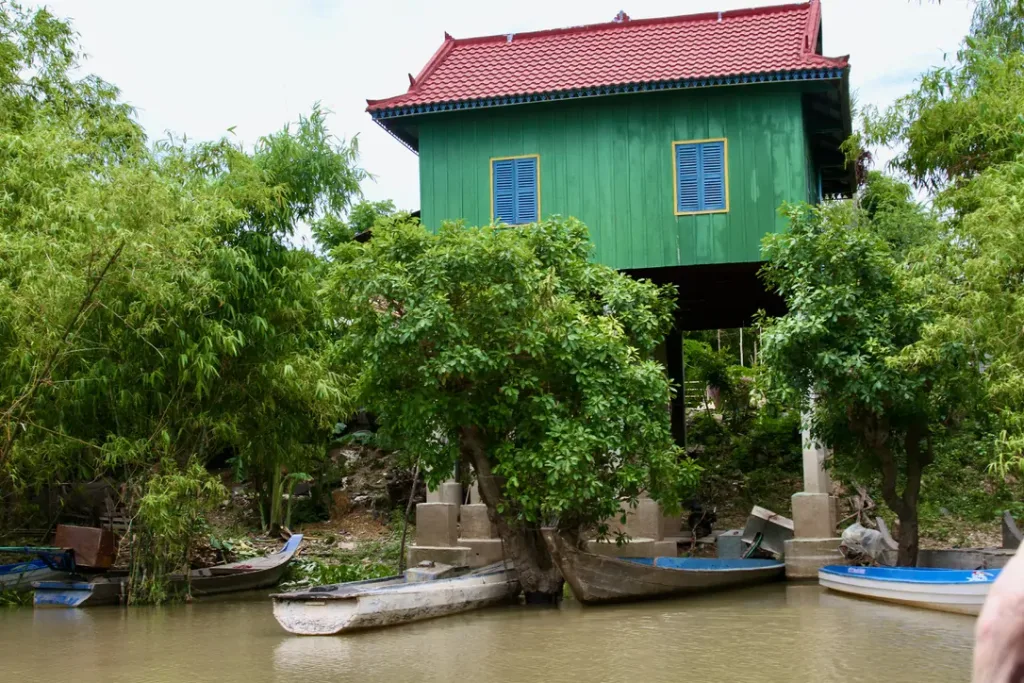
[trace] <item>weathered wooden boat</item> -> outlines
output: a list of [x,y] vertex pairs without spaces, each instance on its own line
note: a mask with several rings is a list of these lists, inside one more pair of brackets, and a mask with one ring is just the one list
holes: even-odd
[[519,594],[518,576],[510,564],[497,563],[459,576],[424,581],[415,579],[410,573],[381,579],[321,586],[272,596],[274,616],[287,632],[302,635],[328,635],[361,629],[390,626],[460,613],[507,601]]
[[9,554],[19,554],[35,556],[34,559],[10,564],[0,565],[0,591],[12,590],[17,591],[32,589],[32,582],[58,579],[68,577],[75,569],[75,559],[73,551],[58,548],[21,546],[17,547],[1,547],[0,551]]
[[591,604],[671,597],[769,582],[784,577],[785,564],[772,560],[752,559],[719,560],[715,559],[665,557],[649,558],[616,558],[593,554],[576,547],[551,530],[544,530],[544,536],[553,557],[576,598],[582,603]]
[[[284,547],[275,554],[191,571],[188,576],[179,574],[170,576],[170,591],[175,592],[184,591],[187,587],[192,596],[203,596],[268,588],[277,584],[287,570],[288,564],[297,552],[303,539],[300,533],[291,536]],[[121,603],[125,601],[127,588],[127,576],[106,576],[87,581],[39,581],[34,583],[34,604],[38,607],[54,607],[77,608]]]
[[853,596],[942,611],[972,615],[978,615],[992,584],[999,577],[1000,570],[957,570],[926,568],[892,567],[866,567],[835,565],[819,569],[819,584],[827,589]]

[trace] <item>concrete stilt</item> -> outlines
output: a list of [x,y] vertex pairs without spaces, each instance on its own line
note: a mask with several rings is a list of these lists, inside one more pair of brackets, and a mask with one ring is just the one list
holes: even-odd
[[804,491],[792,496],[794,539],[785,542],[786,577],[790,579],[805,579],[816,578],[818,569],[829,564],[842,563],[843,559],[838,549],[840,540],[835,534],[837,519],[837,509],[831,493],[831,481],[824,464],[829,452],[826,448],[812,439],[808,427],[803,432],[803,457]]

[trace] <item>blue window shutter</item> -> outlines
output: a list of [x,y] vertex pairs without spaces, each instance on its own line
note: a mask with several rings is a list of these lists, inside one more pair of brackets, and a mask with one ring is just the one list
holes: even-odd
[[515,160],[515,186],[516,190],[515,213],[515,224],[524,224],[536,222],[538,218],[538,187],[537,158],[520,158]]
[[681,144],[676,146],[677,212],[698,212],[700,204],[699,154],[700,150],[699,145],[693,144]]
[[515,188],[515,167],[514,160],[498,160],[492,162],[493,186],[492,190],[493,202],[493,222],[503,222],[509,224],[515,224],[516,193]]
[[701,211],[726,210],[725,159],[724,141],[701,143]]

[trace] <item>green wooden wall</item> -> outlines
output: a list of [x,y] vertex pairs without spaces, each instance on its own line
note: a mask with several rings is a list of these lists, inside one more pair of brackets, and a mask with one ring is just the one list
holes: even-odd
[[[530,154],[540,154],[540,210],[543,218],[556,214],[578,217],[589,226],[599,261],[622,269],[758,261],[762,235],[786,228],[777,211],[783,201],[806,200],[816,182],[811,179],[799,88],[795,83],[616,96],[424,116],[418,123],[422,221],[433,229],[443,221],[462,219],[469,225],[483,225],[491,221],[490,158]],[[674,216],[673,141],[727,137],[730,210],[725,214]]]

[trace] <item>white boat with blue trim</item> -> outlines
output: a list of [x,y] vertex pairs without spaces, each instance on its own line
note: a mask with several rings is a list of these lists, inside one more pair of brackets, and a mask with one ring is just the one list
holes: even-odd
[[941,611],[972,615],[979,614],[990,588],[1000,574],[1000,569],[984,570],[958,570],[927,568],[889,567],[866,567],[835,565],[821,568],[818,575],[820,585],[825,588],[848,595]]

